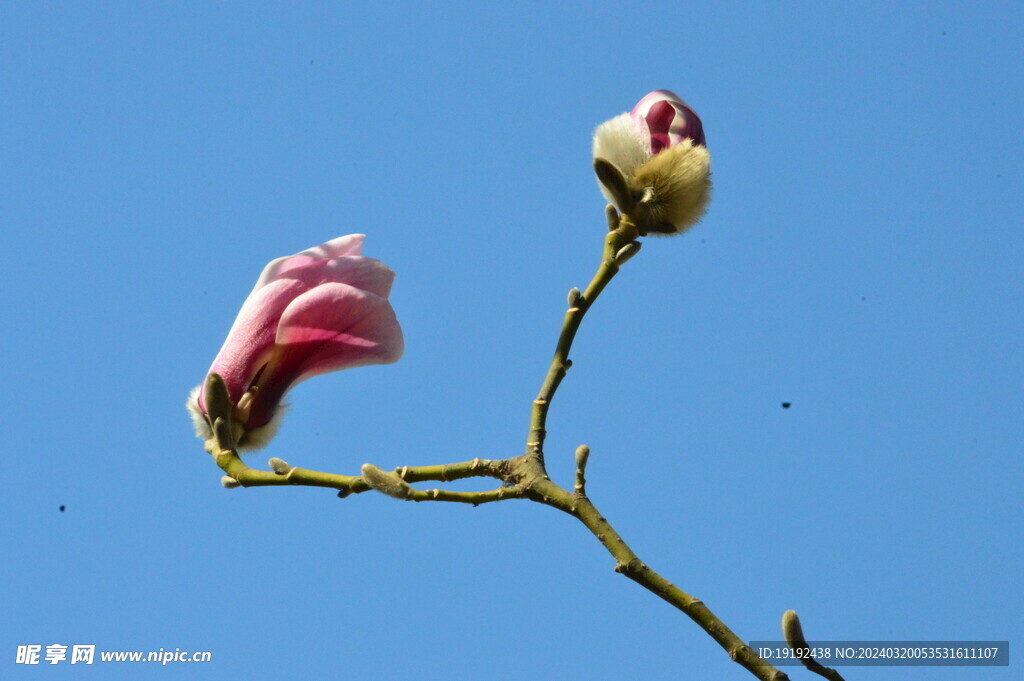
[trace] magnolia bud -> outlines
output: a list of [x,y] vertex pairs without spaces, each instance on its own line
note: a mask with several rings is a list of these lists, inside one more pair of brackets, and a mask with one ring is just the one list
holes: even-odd
[[411,498],[414,493],[414,489],[396,474],[386,472],[368,462],[361,467],[361,473],[367,484],[374,490],[395,498],[405,500]]
[[271,457],[268,462],[269,467],[278,475],[286,475],[293,469],[288,463],[277,457]]
[[615,263],[620,266],[622,265],[639,252],[641,245],[638,241],[632,241],[621,248],[615,255]]
[[612,204],[608,204],[605,211],[607,223],[609,231],[613,231],[618,228],[620,221],[619,215],[616,207]]
[[575,458],[577,468],[584,471],[586,468],[590,453],[590,448],[586,445],[581,445],[576,449]]
[[666,89],[649,93],[630,111],[601,124],[594,133],[593,153],[600,186],[605,195],[620,211],[628,212],[635,221],[641,234],[675,234],[687,230],[703,216],[710,198],[710,158],[707,151],[702,123],[697,115],[681,98]]

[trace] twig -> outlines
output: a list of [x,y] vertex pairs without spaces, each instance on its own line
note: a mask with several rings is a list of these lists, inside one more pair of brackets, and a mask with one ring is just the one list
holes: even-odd
[[[232,406],[222,379],[214,374],[209,375],[206,386],[208,412],[216,437],[206,445],[225,474],[223,485],[247,487],[297,485],[334,488],[341,497],[373,490],[404,500],[465,503],[475,505],[522,497],[553,507],[579,519],[597,538],[617,562],[614,569],[663,599],[691,618],[728,652],[731,658],[763,681],[785,681],[789,677],[763,660],[699,600],[681,590],[642,562],[586,496],[585,472],[590,449],[582,445],[576,452],[577,468],[573,493],[550,481],[545,468],[543,448],[548,410],[558,387],[572,364],[568,354],[583,318],[622,265],[639,250],[637,227],[630,217],[607,206],[608,230],[600,266],[584,293],[573,288],[552,362],[531,411],[530,426],[525,455],[497,460],[474,459],[466,462],[416,467],[402,466],[389,473],[367,463],[359,476],[338,475],[294,467],[279,459],[270,459],[270,471],[253,470],[240,459],[235,446],[237,425],[231,421]],[[501,479],[505,485],[497,489],[472,492],[459,492],[440,489],[420,490],[410,484],[427,480],[443,482],[474,477]],[[598,163],[598,173],[620,194],[624,194],[615,175]],[[633,205],[631,196],[619,196],[624,205]],[[837,674],[829,679],[842,680]]]
[[[568,354],[576,334],[585,315],[599,295],[618,272],[620,267],[616,260],[616,256],[622,248],[634,241],[638,235],[636,225],[625,215],[618,215],[617,226],[607,234],[601,263],[594,277],[586,289],[567,310],[552,362],[538,395],[533,404],[526,454],[533,464],[543,465],[543,443],[546,436],[546,420],[551,400],[571,365]],[[614,207],[607,212],[610,222]]]
[[[614,221],[614,208],[608,207],[609,226],[616,225],[606,237],[602,261],[595,276],[576,304],[567,311],[552,363],[533,407],[525,458],[512,469],[522,471],[523,479],[519,481],[531,499],[554,507],[576,517],[589,529],[616,560],[616,570],[676,607],[698,624],[725,649],[731,658],[763,681],[785,681],[789,676],[770,665],[732,631],[702,602],[677,587],[642,562],[586,496],[571,494],[554,483],[547,476],[544,464],[543,445],[546,434],[546,419],[552,398],[571,363],[568,357],[573,341],[585,314],[618,271],[621,263],[637,251],[636,247],[628,248],[637,237],[637,228],[628,215],[622,214]],[[578,471],[576,489],[582,490],[585,481]],[[630,255],[621,259],[624,248]]]

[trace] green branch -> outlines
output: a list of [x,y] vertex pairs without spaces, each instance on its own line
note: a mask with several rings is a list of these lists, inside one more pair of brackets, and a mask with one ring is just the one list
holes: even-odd
[[532,500],[555,507],[578,518],[595,536],[616,560],[616,571],[626,576],[685,613],[725,649],[731,658],[763,681],[784,681],[788,676],[770,665],[733,632],[702,602],[677,587],[643,563],[585,495],[585,470],[589,449],[584,453],[578,450],[575,494],[566,491],[548,478],[544,463],[543,445],[546,435],[546,421],[552,398],[571,364],[569,353],[575,336],[586,313],[618,271],[621,265],[639,250],[637,226],[627,214],[616,214],[614,207],[608,206],[606,213],[610,231],[606,239],[601,263],[594,277],[581,296],[576,288],[569,294],[569,305],[551,364],[532,409],[526,456],[514,469],[522,475],[518,480]]
[[543,445],[546,435],[546,420],[552,398],[571,365],[568,355],[577,332],[584,317],[599,295],[618,272],[622,260],[617,256],[638,237],[637,228],[627,216],[615,216],[613,226],[611,216],[614,212],[614,208],[609,207],[609,225],[611,229],[606,237],[601,263],[591,282],[583,293],[579,294],[577,289],[572,290],[578,295],[570,294],[569,307],[565,315],[562,328],[550,367],[537,397],[533,403],[526,455],[543,467]]
[[[575,484],[571,493],[550,480],[547,474],[543,453],[547,418],[552,399],[571,365],[569,352],[585,315],[625,262],[639,251],[637,226],[627,213],[621,215],[610,205],[606,211],[609,227],[599,268],[584,292],[573,288],[553,358],[537,397],[533,402],[525,455],[497,460],[476,459],[457,463],[416,467],[402,466],[389,473],[367,463],[359,476],[338,475],[294,467],[279,459],[270,459],[271,472],[252,469],[241,460],[235,447],[237,425],[231,421],[232,405],[223,381],[215,373],[208,376],[206,388],[208,414],[215,436],[206,446],[225,475],[224,485],[245,487],[299,485],[337,489],[340,497],[373,490],[398,499],[421,502],[436,501],[477,505],[509,499],[525,498],[554,507],[580,520],[614,558],[616,570],[686,614],[726,650],[730,657],[762,681],[785,681],[789,677],[764,661],[699,600],[680,589],[642,562],[587,497],[585,473],[590,449],[582,445],[577,451]],[[419,490],[410,484],[425,481],[443,482],[484,476],[504,481],[502,488],[464,493],[441,489]],[[630,205],[631,198],[623,193],[621,205]]]
[[615,571],[624,575],[686,614],[716,641],[729,654],[730,658],[764,681],[784,681],[789,678],[785,673],[771,666],[726,625],[700,600],[688,594],[642,562],[624,540],[588,498],[581,494],[572,494],[549,481],[538,481],[530,490],[535,500],[557,508],[579,519],[595,536],[616,561]]
[[[515,486],[506,486],[494,490],[462,492],[439,489],[418,490],[410,486],[408,482],[431,481],[447,481],[475,477],[501,477],[499,471],[505,462],[476,459],[467,462],[421,467],[402,466],[389,474],[372,467],[382,475],[394,480],[394,488],[403,490],[390,496],[418,502],[434,501],[462,503],[476,505],[526,496],[523,489]],[[388,488],[375,485],[366,472],[360,476],[350,476],[327,473],[291,466],[279,459],[270,459],[271,471],[253,469],[243,462],[234,449],[217,449],[214,455],[215,461],[226,474],[223,482],[230,487],[254,487],[295,485],[337,489],[341,497],[373,490],[388,493]]]
[[402,466],[389,474],[370,464],[364,465],[362,476],[350,476],[327,473],[296,467],[276,457],[269,460],[270,471],[254,470],[238,456],[236,426],[230,419],[232,407],[226,386],[219,375],[211,373],[206,382],[209,415],[212,421],[213,439],[206,444],[216,463],[226,474],[221,483],[228,487],[250,487],[294,485],[320,487],[336,489],[341,497],[373,490],[408,500],[464,503],[474,505],[515,498],[522,498],[525,494],[522,488],[512,485],[503,486],[499,489],[475,492],[459,492],[440,489],[420,490],[414,488],[408,483],[424,481],[448,481],[474,477],[487,477],[504,479],[509,466],[507,460],[487,460],[478,458],[464,462],[417,467]]

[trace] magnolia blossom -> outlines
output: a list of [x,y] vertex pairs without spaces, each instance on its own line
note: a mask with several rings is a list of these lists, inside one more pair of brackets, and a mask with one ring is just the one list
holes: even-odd
[[[354,234],[335,239],[295,255],[275,259],[266,266],[239,313],[208,373],[218,373],[224,380],[234,407],[233,418],[241,429],[238,446],[254,448],[264,445],[276,432],[283,409],[281,401],[292,387],[311,376],[354,367],[395,362],[401,357],[404,346],[402,332],[388,298],[395,274],[380,261],[361,256],[364,235]],[[199,437],[207,441],[211,434],[204,403],[203,384],[193,390],[187,402]]]
[[642,137],[648,139],[652,155],[672,146],[680,144],[683,139],[690,139],[695,145],[706,146],[702,123],[698,116],[684,101],[671,91],[665,90],[657,90],[646,95],[639,101],[629,114]]
[[602,124],[594,131],[593,156],[611,163],[620,171],[637,201],[633,206],[618,205],[613,193],[604,184],[600,184],[603,194],[622,211],[630,208],[647,232],[664,234],[679,233],[696,223],[703,215],[710,197],[710,159],[700,118],[681,98],[667,90],[656,90],[643,97],[629,113],[624,113]]

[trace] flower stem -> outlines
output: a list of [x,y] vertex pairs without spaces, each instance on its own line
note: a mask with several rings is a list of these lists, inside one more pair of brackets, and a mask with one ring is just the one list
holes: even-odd
[[546,420],[551,401],[558,387],[571,365],[568,356],[576,334],[584,317],[599,295],[618,272],[620,267],[615,257],[622,247],[632,242],[638,236],[636,227],[627,215],[619,215],[618,226],[607,234],[601,263],[592,280],[575,304],[567,309],[552,362],[538,395],[533,403],[526,455],[534,463],[543,467],[543,445],[546,434]]
[[680,610],[693,620],[723,647],[733,659],[762,681],[784,681],[788,676],[770,665],[733,632],[702,602],[680,589],[642,562],[586,496],[580,483],[576,495],[564,490],[547,477],[544,462],[543,446],[546,433],[546,420],[552,398],[571,364],[568,356],[575,336],[586,313],[619,270],[621,259],[615,257],[638,237],[637,228],[628,215],[619,215],[616,224],[613,211],[608,210],[609,226],[616,225],[607,235],[601,263],[594,277],[575,305],[567,310],[552,362],[538,396],[533,403],[526,455],[517,468],[522,477],[517,480],[526,490],[531,499],[557,508],[576,517],[589,529],[616,560],[616,571],[623,574]]

